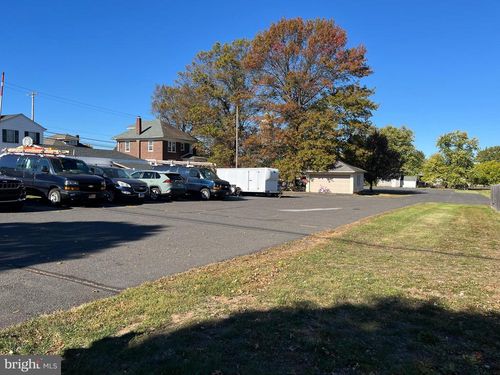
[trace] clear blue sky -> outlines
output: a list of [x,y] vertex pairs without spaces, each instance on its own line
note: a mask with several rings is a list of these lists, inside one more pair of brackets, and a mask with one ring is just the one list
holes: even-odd
[[500,145],[500,0],[438,0],[428,1],[374,0],[354,1],[312,0],[302,1],[240,0],[210,1],[50,0],[5,0],[0,5],[0,71],[6,71],[6,83],[13,85],[6,88],[3,113],[30,113],[30,99],[20,86],[57,96],[115,110],[119,115],[70,104],[65,100],[43,95],[37,97],[36,120],[53,132],[68,132],[90,138],[108,140],[134,122],[135,115],[151,118],[150,102],[155,83],[170,84],[198,51],[208,49],[217,41],[224,42],[243,37],[250,38],[282,17],[332,18],[347,31],[350,45],[364,44],[368,51],[368,61],[375,73],[363,82],[377,90],[374,99],[380,106],[372,120],[378,126],[405,124],[415,131],[417,147],[428,155],[435,151],[435,137],[458,128],[479,139],[481,147]]

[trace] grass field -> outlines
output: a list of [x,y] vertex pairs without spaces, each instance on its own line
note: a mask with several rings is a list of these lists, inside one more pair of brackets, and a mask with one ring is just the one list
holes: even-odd
[[63,369],[65,373],[112,374],[307,374],[398,373],[500,373],[500,216],[488,207],[430,203],[405,208],[335,231],[322,233],[256,254],[208,266],[132,288],[114,297],[87,304],[69,311],[44,316],[0,332],[0,353],[48,353],[64,355]]
[[491,190],[489,189],[484,189],[476,190],[472,189],[474,190],[455,190],[455,192],[462,193],[477,194],[482,195],[489,199],[491,196]]

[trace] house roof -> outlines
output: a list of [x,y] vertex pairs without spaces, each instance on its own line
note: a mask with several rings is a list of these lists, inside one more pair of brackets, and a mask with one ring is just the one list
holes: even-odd
[[49,139],[64,141],[79,141],[79,137],[68,134],[57,133],[45,138],[46,140]]
[[42,145],[53,149],[62,150],[66,150],[70,152],[68,156],[81,157],[89,157],[122,160],[142,161],[142,159],[139,159],[133,156],[122,153],[115,150],[96,149],[83,146],[78,146],[55,144]]
[[142,130],[141,134],[137,134],[135,130],[135,125],[129,126],[125,132],[113,137],[116,140],[159,139],[165,139],[163,140],[171,139],[189,142],[196,142],[196,139],[187,133],[180,130],[157,119],[149,121],[142,121]]
[[320,173],[324,174],[325,173],[342,174],[359,172],[366,173],[366,171],[360,168],[356,167],[353,166],[342,161],[337,161],[334,166],[330,169],[326,171],[308,171],[306,172],[310,174],[313,173]]
[[[68,134],[54,134],[48,137],[45,137],[44,141],[45,145],[54,146],[61,146],[70,145],[80,147],[84,147],[91,148],[91,146],[79,142],[80,139],[79,136],[75,136]],[[71,143],[67,143],[70,142],[74,142],[77,144]]]
[[40,127],[44,130],[48,130],[36,122],[32,120],[23,114],[21,113],[17,113],[19,114],[13,114],[1,115],[0,117],[0,121],[6,121],[15,118],[19,116],[23,116],[24,117],[35,124]]

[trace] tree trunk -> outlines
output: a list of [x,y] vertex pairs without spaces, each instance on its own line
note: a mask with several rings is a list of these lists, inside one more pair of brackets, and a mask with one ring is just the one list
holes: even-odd
[[373,192],[373,181],[370,181],[370,192]]

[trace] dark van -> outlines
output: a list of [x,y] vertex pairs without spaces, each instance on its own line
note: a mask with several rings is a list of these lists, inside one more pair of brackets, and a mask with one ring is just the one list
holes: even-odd
[[88,167],[85,162],[72,158],[59,156],[32,154],[5,154],[0,156],[0,172],[4,174],[21,180],[26,188],[28,194],[36,195],[47,198],[52,204],[57,205],[64,203],[67,204],[71,202],[89,202],[98,201],[103,199],[103,193],[106,187],[104,179],[91,174]]
[[153,168],[156,170],[179,173],[184,179],[186,183],[187,193],[193,195],[198,196],[204,200],[208,200],[213,197],[218,198],[223,198],[231,194],[231,188],[230,183],[219,178],[213,170],[205,167],[190,167],[171,165],[160,165]]

